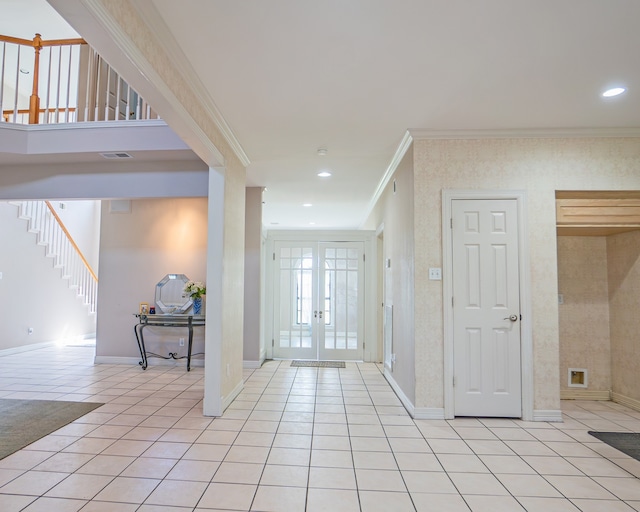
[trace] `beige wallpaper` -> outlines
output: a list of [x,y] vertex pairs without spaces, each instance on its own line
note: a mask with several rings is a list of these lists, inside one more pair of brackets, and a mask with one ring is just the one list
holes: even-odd
[[640,231],[636,231],[607,237],[609,297],[610,305],[610,325],[612,368],[612,391],[635,400],[640,400],[640,322]]
[[611,359],[609,333],[609,308],[607,254],[607,237],[598,237],[560,236],[558,240],[558,287],[564,303],[559,305],[560,386],[562,390],[573,389],[568,386],[568,368],[585,368],[588,374],[588,391],[607,391],[611,389]]
[[384,258],[390,260],[390,267],[384,269],[385,288],[384,305],[393,305],[393,348],[396,358],[392,373],[395,381],[409,399],[415,402],[415,377],[416,373],[414,339],[414,261],[413,204],[415,189],[413,185],[413,157],[410,149],[399,165],[392,180],[387,186],[367,223],[366,229],[376,230],[384,223],[383,240],[383,248]]
[[[222,357],[220,363],[220,371],[223,376],[221,393],[224,398],[242,382],[243,296],[244,260],[244,222],[245,186],[246,176],[244,167],[196,95],[186,77],[181,74],[163,49],[157,38],[162,34],[153,35],[132,4],[131,0],[100,0],[116,24],[125,31],[127,35],[148,61],[185,110],[189,118],[194,121],[223,155],[225,159],[224,243],[223,266]],[[230,370],[227,376],[227,364]]]
[[415,334],[416,378],[416,407],[443,407],[443,342],[442,283],[428,280],[428,267],[442,267],[441,198],[442,189],[486,189],[526,190],[528,207],[526,211],[530,260],[534,357],[534,410],[558,410],[560,406],[558,303],[558,271],[555,220],[555,190],[601,190],[640,189],[640,138],[604,138],[600,139],[526,139],[418,140],[414,142],[415,202],[415,296],[416,318]]

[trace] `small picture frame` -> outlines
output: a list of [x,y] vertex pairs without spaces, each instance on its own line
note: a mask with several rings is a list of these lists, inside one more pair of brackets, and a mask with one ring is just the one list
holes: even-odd
[[149,313],[149,304],[145,302],[141,302],[139,305],[139,314],[142,315],[148,315]]

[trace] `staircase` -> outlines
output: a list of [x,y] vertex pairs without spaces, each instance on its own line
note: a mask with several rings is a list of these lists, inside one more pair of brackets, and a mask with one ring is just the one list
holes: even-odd
[[97,294],[97,277],[51,205],[48,201],[19,201],[21,202],[9,202],[18,208],[18,217],[28,221],[28,231],[35,234],[39,245],[45,246],[46,256],[54,260],[54,268],[61,269],[61,277],[69,282],[69,288],[76,290],[77,295],[87,307],[90,314],[96,314]]

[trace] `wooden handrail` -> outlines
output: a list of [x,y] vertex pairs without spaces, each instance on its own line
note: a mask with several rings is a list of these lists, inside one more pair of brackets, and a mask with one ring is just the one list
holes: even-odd
[[95,281],[97,282],[98,278],[76,243],[53,207],[49,201],[44,201],[50,211],[74,248],[83,262],[89,272]]
[[[70,45],[83,44],[87,44],[85,40],[81,38],[74,39],[64,39],[44,40],[40,39],[40,43],[42,47],[47,46]],[[0,41],[1,41],[28,46],[34,46],[34,41],[15,37],[2,35],[0,33]]]

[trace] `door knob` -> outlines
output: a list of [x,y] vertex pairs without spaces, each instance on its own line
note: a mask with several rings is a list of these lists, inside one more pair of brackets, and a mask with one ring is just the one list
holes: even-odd
[[514,314],[513,314],[508,317],[505,317],[504,320],[509,320],[513,322],[517,321],[518,320],[518,316]]

